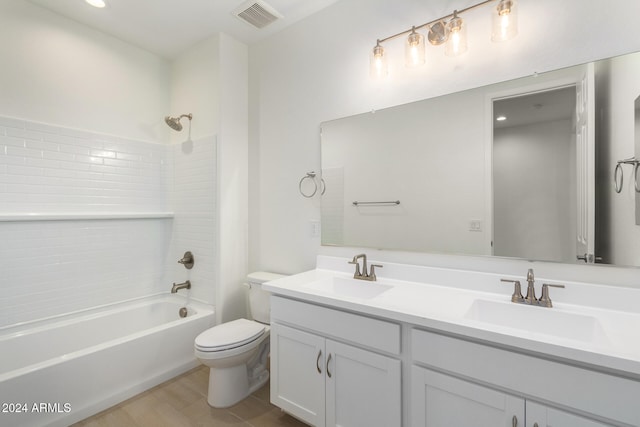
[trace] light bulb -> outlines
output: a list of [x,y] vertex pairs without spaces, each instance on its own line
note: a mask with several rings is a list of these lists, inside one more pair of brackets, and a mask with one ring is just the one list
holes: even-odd
[[104,8],[106,5],[105,1],[103,0],[84,0],[89,4],[97,8]]
[[512,39],[518,34],[517,17],[517,10],[515,0],[501,0],[497,6],[493,15],[492,41],[497,42],[506,41]]
[[408,67],[415,67],[421,65],[425,63],[425,49],[424,36],[421,34],[415,32],[415,27],[413,27],[411,32],[408,37],[405,46],[405,65]]
[[383,48],[378,41],[375,47],[373,48],[370,59],[370,74],[372,78],[378,79],[382,78],[387,77],[388,73],[388,65],[386,56]]
[[466,27],[463,20],[457,16],[457,11],[454,11],[454,15],[450,22],[447,24],[448,38],[445,47],[445,54],[448,56],[457,56],[467,51]]

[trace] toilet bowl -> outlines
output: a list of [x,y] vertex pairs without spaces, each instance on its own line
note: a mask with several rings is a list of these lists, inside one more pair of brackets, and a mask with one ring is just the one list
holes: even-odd
[[197,336],[194,345],[195,356],[206,366],[210,367],[208,394],[207,401],[212,407],[221,408],[232,406],[263,386],[269,379],[267,360],[269,352],[270,318],[269,293],[262,290],[262,283],[285,276],[272,273],[259,272],[250,274],[247,278],[249,289],[249,310],[254,320],[238,319],[218,325],[208,329]]

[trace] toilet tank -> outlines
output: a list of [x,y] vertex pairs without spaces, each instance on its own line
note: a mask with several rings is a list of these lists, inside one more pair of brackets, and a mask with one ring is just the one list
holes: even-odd
[[262,284],[268,281],[275,280],[286,276],[284,275],[267,272],[256,272],[248,275],[247,279],[247,283],[249,287],[249,307],[250,313],[254,320],[262,323],[269,324],[270,322],[270,293],[262,289]]

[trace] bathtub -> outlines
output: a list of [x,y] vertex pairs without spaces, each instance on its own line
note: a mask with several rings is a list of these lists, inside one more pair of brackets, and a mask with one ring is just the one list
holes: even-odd
[[65,426],[85,418],[186,371],[198,365],[193,349],[194,338],[201,332],[214,324],[214,312],[210,306],[191,301],[188,305],[188,316],[179,318],[179,308],[185,305],[185,297],[178,295],[160,295],[41,321],[0,329],[0,426]]

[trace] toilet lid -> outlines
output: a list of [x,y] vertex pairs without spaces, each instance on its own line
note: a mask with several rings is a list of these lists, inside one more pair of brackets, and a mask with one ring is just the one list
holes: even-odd
[[211,328],[198,335],[195,340],[195,346],[198,350],[205,351],[220,351],[238,347],[246,344],[255,340],[264,334],[265,326],[257,322],[244,319],[238,319],[233,321],[224,323]]

